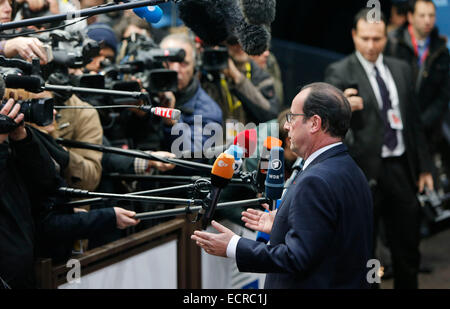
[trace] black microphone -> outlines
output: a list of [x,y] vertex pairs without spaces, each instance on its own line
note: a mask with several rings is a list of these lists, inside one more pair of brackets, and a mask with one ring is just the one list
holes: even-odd
[[17,68],[21,70],[23,72],[30,75],[33,70],[33,64],[29,62],[23,60],[17,59],[8,59],[3,56],[0,56],[0,67],[4,67]]
[[240,0],[241,7],[246,20],[249,24],[258,25],[269,25],[275,20],[276,12],[276,0]]
[[244,21],[236,28],[235,32],[239,42],[245,52],[250,55],[260,55],[269,49],[270,44],[271,36],[270,32],[266,26],[262,25],[257,25],[249,24]]
[[270,151],[270,156],[269,167],[267,172],[267,176],[265,182],[265,194],[267,198],[271,201],[270,206],[270,210],[276,209],[277,200],[281,198],[283,193],[284,185],[284,149],[280,147],[273,147]]
[[215,0],[183,0],[178,3],[178,7],[180,19],[182,19],[186,26],[192,30],[205,44],[214,46],[218,45],[227,39],[231,33],[228,25],[229,21],[227,19],[226,12],[227,5],[232,7],[234,0],[223,0],[219,1]]
[[214,214],[218,201],[221,191],[229,182],[233,176],[234,172],[233,168],[234,160],[234,156],[223,153],[216,159],[211,172],[211,183],[212,187],[210,192],[206,198],[204,202],[204,207],[199,211],[197,219],[203,216],[202,223],[202,229],[206,229],[212,218]]
[[265,182],[267,175],[267,171],[269,167],[270,152],[273,147],[282,147],[282,141],[277,138],[269,136],[264,142],[261,150],[260,159],[258,163],[256,175],[254,181],[255,179],[256,188],[258,193],[264,192]]
[[44,89],[44,82],[42,78],[38,76],[34,75],[26,76],[22,75],[8,74],[4,78],[6,88],[20,89],[24,89],[29,92],[38,93],[42,92]]

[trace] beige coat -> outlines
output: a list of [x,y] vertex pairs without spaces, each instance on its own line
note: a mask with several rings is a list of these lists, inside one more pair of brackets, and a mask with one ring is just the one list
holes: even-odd
[[[51,135],[55,138],[61,138],[96,144],[102,144],[103,131],[98,113],[93,109],[62,109],[59,113],[61,118],[57,120],[56,128]],[[102,153],[97,151],[74,148],[69,148],[69,165],[63,173],[65,179],[70,187],[83,189],[91,191],[96,189],[100,181],[102,170],[101,162],[102,158]],[[67,106],[92,106],[82,101],[74,95],[64,104]]]

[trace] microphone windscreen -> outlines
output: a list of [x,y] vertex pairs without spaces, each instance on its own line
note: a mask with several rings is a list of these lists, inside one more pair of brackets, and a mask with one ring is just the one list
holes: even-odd
[[270,152],[270,156],[269,165],[265,182],[265,191],[266,197],[272,200],[277,200],[281,198],[284,186],[284,149],[280,147],[273,147]]
[[263,144],[264,148],[270,150],[275,147],[282,147],[282,142],[280,139],[270,136],[266,138]]
[[261,25],[257,25],[247,24],[244,20],[236,29],[236,35],[240,44],[242,48],[247,54],[256,56],[262,54],[269,49],[270,45],[271,35],[269,31],[265,26]]
[[24,89],[31,92],[40,92],[41,90],[42,83],[40,78],[36,76],[25,76],[10,74],[5,77],[5,84],[6,88],[20,89]]
[[174,120],[179,120],[179,119],[181,115],[181,111],[177,109],[168,108],[160,107],[152,107],[151,109],[151,113],[157,116]]
[[179,15],[187,27],[191,29],[206,45],[217,45],[226,40],[230,33],[227,23],[226,17],[223,10],[224,4],[230,2],[230,0],[215,1],[213,0],[182,0],[178,5]]
[[163,15],[163,13],[162,9],[158,6],[147,6],[149,7],[144,7],[134,8],[133,11],[136,15],[143,19],[144,19],[149,23],[158,23],[161,19]]
[[257,145],[257,131],[254,129],[248,129],[250,130],[245,130],[239,133],[235,138],[233,144],[236,145],[240,146],[244,151],[244,158],[248,158],[255,152]]
[[211,173],[211,184],[217,187],[222,188],[226,186],[232,177],[234,173],[233,165],[234,161],[234,156],[224,153],[222,153],[215,161]]
[[243,157],[244,153],[244,151],[240,146],[236,145],[231,145],[226,151],[225,153],[233,156],[235,160],[235,161],[240,159]]
[[276,12],[276,0],[240,0],[241,7],[246,20],[249,24],[258,25],[263,25],[261,24],[269,25],[275,20]]

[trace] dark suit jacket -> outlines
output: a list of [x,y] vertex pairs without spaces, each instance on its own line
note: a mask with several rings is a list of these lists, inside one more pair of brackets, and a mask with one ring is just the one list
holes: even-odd
[[297,177],[285,195],[274,221],[269,245],[248,239],[241,238],[238,243],[236,257],[238,270],[248,272],[268,272],[264,288],[359,288],[367,286],[366,276],[369,269],[365,267],[372,252],[372,206],[372,200],[369,186],[362,172],[350,156],[345,145],[338,145],[321,154],[302,172]]
[[[364,110],[353,112],[351,126],[345,141],[349,148],[350,153],[355,160],[365,173],[369,180],[378,178],[382,161],[381,156],[384,132],[384,128],[381,114],[376,97],[369,80],[355,53],[327,67],[324,80],[342,90],[356,84],[360,95],[364,101]],[[431,161],[425,141],[418,105],[414,93],[414,84],[410,67],[406,62],[385,56],[384,61],[391,73],[396,85],[399,97],[400,111],[404,127],[403,135],[411,180],[415,183],[418,178],[419,173],[431,171]]]

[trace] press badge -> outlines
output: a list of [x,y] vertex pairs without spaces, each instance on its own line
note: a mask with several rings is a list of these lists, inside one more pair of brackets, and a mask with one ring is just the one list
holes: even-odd
[[399,112],[396,111],[392,109],[391,109],[387,111],[388,120],[389,120],[390,127],[395,130],[402,130],[403,128],[403,126],[401,118]]

